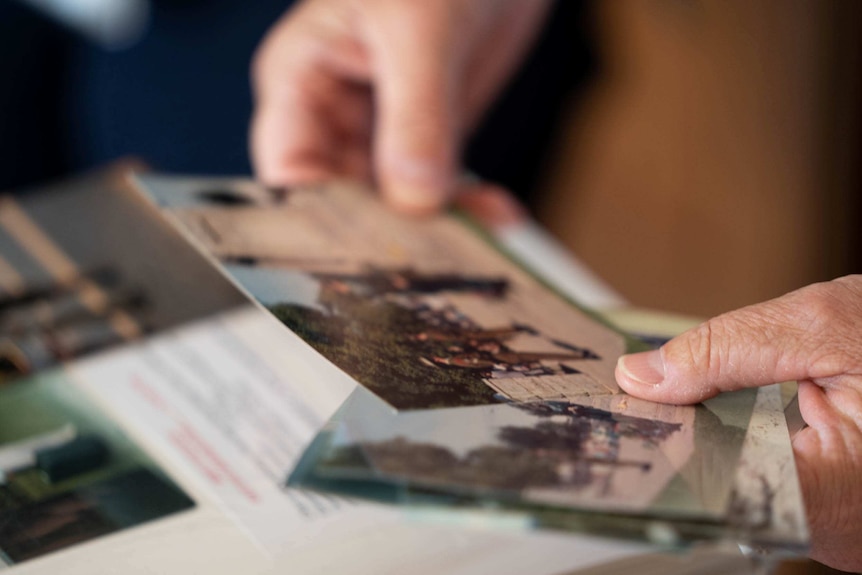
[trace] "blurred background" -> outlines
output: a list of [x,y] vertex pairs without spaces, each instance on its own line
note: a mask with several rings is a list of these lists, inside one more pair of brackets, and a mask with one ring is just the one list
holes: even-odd
[[711,315],[782,294],[806,284],[862,270],[860,187],[860,78],[860,30],[862,3],[841,1],[699,0],[643,0],[596,3],[595,36],[601,69],[585,96],[570,105],[557,137],[556,157],[545,174],[536,208],[541,219],[604,278],[637,304],[699,315]]
[[[862,3],[841,1],[653,0],[596,3],[568,0],[557,5],[536,48],[471,142],[465,158],[472,171],[512,188],[542,222],[603,277],[636,305],[703,316],[763,300],[812,282],[862,270],[860,183],[862,49],[858,32]],[[249,174],[246,135],[252,105],[248,79],[249,61],[260,38],[291,2],[277,0],[0,0],[0,190],[22,189],[133,154],[159,170],[213,174]]]

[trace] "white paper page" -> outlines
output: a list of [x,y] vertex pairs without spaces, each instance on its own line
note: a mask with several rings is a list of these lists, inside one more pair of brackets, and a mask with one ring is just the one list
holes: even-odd
[[73,369],[77,380],[155,453],[200,494],[221,509],[261,550],[271,564],[306,565],[311,573],[327,568],[342,572],[347,565],[362,573],[399,573],[409,565],[415,573],[417,563],[428,565],[428,572],[518,573],[529,565],[534,573],[559,573],[647,552],[648,546],[575,536],[478,529],[442,523],[415,523],[402,510],[323,496],[282,487],[283,481],[307,444],[356,384],[261,310],[250,306],[154,337],[147,342],[82,362]]
[[[319,378],[327,366],[305,345],[254,307],[250,306],[156,336],[146,342],[80,363],[72,369],[83,386],[109,404],[120,420],[147,432],[156,451],[166,454],[194,479],[197,487],[220,505],[269,554],[281,553],[313,536],[321,525],[335,521],[340,529],[363,528],[370,524],[397,520],[397,512],[379,506],[357,505],[335,498],[281,487],[303,450],[329,416],[346,397],[354,384],[337,373],[320,386],[321,392],[305,395],[302,388]],[[275,356],[278,367],[272,367],[267,357],[249,343],[279,341],[283,346]],[[311,376],[309,363],[321,363]]]

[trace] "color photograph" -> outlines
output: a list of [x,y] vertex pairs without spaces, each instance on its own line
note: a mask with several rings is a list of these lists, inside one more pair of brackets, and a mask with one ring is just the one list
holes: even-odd
[[54,370],[9,384],[0,389],[0,565],[12,565],[192,508],[194,503],[159,467],[98,409],[88,401],[62,371]]
[[[360,479],[468,495],[472,497],[537,504],[550,507],[613,512],[633,512],[711,520],[726,516],[746,430],[744,422],[724,422],[706,406],[682,407],[654,404],[623,395],[582,397],[580,402],[532,402],[436,411],[416,411],[387,416],[371,399],[354,399],[331,429],[330,444],[315,464],[316,474],[329,479]],[[739,396],[737,407],[751,413],[750,397]],[[715,445],[707,454],[696,445]]]
[[338,184],[315,188],[276,190],[233,180],[155,175],[138,176],[138,186],[202,252],[212,257],[226,275],[310,346],[361,384],[310,445],[286,483],[292,486],[404,505],[419,514],[497,509],[518,514],[527,529],[542,527],[653,540],[655,521],[660,521],[675,544],[734,535],[756,543],[798,545],[806,539],[798,483],[792,480],[792,454],[776,390],[749,390],[720,395],[695,406],[672,406],[640,400],[620,392],[613,371],[619,354],[659,345],[673,334],[647,322],[627,327],[640,341],[607,327],[597,316],[560,297],[508,258],[485,232],[457,213],[417,220],[397,217],[365,189]]
[[[72,183],[64,193],[43,192],[22,197],[0,196],[0,386],[70,360],[135,340],[152,333],[238,305],[243,301],[242,295],[153,210],[132,191],[97,175]],[[206,284],[207,290],[188,289]]]
[[264,188],[253,195],[243,187],[232,191],[237,197],[228,203],[226,186],[208,186],[205,181],[160,185],[161,179],[143,176],[143,184],[204,250],[221,261],[227,274],[308,344],[396,409],[411,410],[529,401],[566,401],[583,396],[618,394],[613,372],[617,357],[628,349],[630,340],[552,292],[509,260],[464,220],[451,215],[421,220],[398,218],[366,191],[346,186],[282,191],[276,202]]

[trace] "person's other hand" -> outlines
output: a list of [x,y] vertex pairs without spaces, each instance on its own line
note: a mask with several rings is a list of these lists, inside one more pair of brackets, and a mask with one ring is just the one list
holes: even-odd
[[527,50],[551,3],[546,0],[306,0],[285,15],[268,34],[255,58],[253,75],[256,103],[251,132],[252,157],[258,177],[270,184],[296,184],[340,176],[377,181],[385,197],[399,209],[423,213],[441,208],[455,191],[460,173],[460,153],[463,140]]
[[811,557],[830,566],[855,572],[862,570],[862,276],[857,275],[812,285],[779,298],[719,316],[671,340],[659,350],[621,357],[616,374],[620,386],[630,394],[653,401],[681,404],[695,403],[725,391],[795,380],[799,381],[799,408],[808,426],[794,436],[793,446],[806,504],[812,539]]

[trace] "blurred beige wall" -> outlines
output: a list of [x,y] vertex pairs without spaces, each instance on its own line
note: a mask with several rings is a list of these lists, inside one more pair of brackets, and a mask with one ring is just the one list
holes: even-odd
[[603,74],[586,102],[571,110],[555,162],[548,177],[538,217],[596,271],[637,305],[701,315],[709,315],[775,296],[812,282],[846,273],[850,256],[849,237],[860,233],[857,218],[858,164],[859,47],[856,35],[862,3],[752,0],[630,0],[597,3],[599,44],[603,62]]

